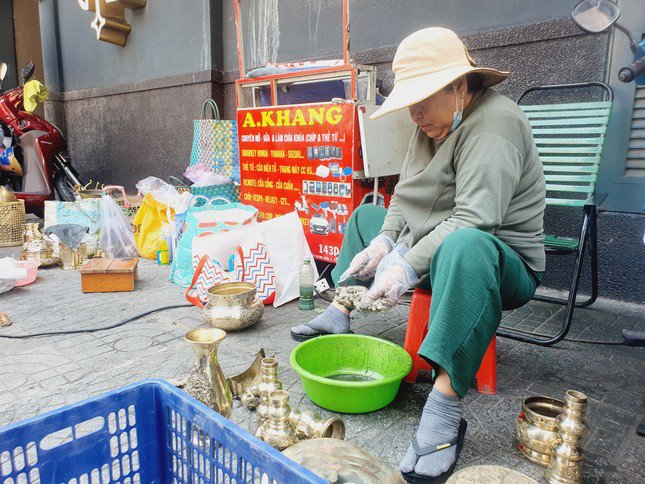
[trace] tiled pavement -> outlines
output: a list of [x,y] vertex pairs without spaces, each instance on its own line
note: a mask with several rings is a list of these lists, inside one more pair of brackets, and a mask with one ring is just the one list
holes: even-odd
[[[585,482],[645,482],[645,439],[636,435],[636,426],[644,420],[645,349],[562,343],[553,348],[542,348],[500,339],[498,345],[498,395],[490,396],[471,391],[465,401],[465,414],[470,426],[459,465],[496,464],[512,467],[538,480],[544,469],[525,460],[517,451],[512,431],[523,397],[546,394],[560,399],[568,388],[583,391],[590,397],[588,416],[590,431],[585,441],[586,459],[584,468]],[[181,378],[191,369],[192,351],[182,338],[186,331],[202,325],[198,308],[182,308],[157,313],[117,329],[81,335],[20,340],[0,339],[0,426],[148,377]],[[0,295],[0,310],[9,314],[14,324],[0,333],[14,335],[105,326],[159,306],[185,303],[182,290],[168,282],[168,268],[141,260],[140,281],[133,293],[103,294],[81,294],[79,273],[57,269],[42,269],[35,284]],[[316,408],[304,394],[296,373],[289,367],[289,354],[296,345],[289,337],[289,326],[309,320],[313,313],[300,311],[294,303],[278,308],[268,308],[262,322],[254,328],[229,334],[219,350],[220,361],[226,374],[235,374],[249,365],[260,346],[278,357],[281,377],[295,407]],[[429,383],[412,385],[403,384],[395,401],[385,409],[371,414],[345,416],[348,439],[396,466],[412,437],[417,420],[429,390]],[[643,317],[624,316],[597,309],[576,310],[571,337],[619,339],[621,328],[645,330]],[[378,336],[402,345],[408,308],[401,305],[388,313],[356,321],[352,328],[357,332]],[[504,324],[545,331],[563,315],[560,306],[534,302],[505,316]],[[255,431],[255,415],[237,404],[232,419],[244,428]],[[331,413],[317,408],[325,416]]]

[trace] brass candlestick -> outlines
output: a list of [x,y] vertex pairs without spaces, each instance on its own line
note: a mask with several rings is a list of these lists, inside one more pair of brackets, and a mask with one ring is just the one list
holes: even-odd
[[[256,389],[260,401],[257,407],[257,413],[260,426],[269,419],[269,409],[270,403],[269,396],[271,392],[282,389],[282,383],[278,381],[278,362],[276,358],[272,357],[262,358],[261,369],[262,379]],[[257,432],[261,432],[259,428]]]
[[345,439],[345,425],[343,420],[338,417],[334,417],[324,420],[321,416],[314,412],[310,411],[302,411],[298,409],[292,408],[289,417],[289,422],[293,427],[299,440],[303,440],[315,438],[328,438]]
[[556,418],[558,429],[559,439],[555,440],[551,447],[551,459],[544,476],[545,480],[549,483],[575,484],[582,483],[582,469],[583,453],[580,446],[580,442],[587,429],[583,419],[587,404],[587,395],[576,391],[568,390],[565,395],[565,411]]
[[259,427],[258,432],[264,441],[273,447],[279,450],[283,450],[298,442],[295,430],[289,421],[289,417],[291,413],[291,409],[289,405],[289,393],[283,390],[275,390],[269,394],[270,406],[268,410],[268,419]]

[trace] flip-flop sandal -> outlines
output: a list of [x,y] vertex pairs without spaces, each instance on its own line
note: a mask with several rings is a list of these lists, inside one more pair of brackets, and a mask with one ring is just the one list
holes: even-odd
[[[303,342],[320,336],[336,334],[342,334],[340,333],[332,333],[320,331],[313,334],[306,335],[298,333],[296,333],[291,330],[291,338],[296,341]],[[350,330],[349,334],[355,334]],[[345,334],[347,333],[342,333]]]
[[446,481],[454,471],[457,463],[464,440],[467,427],[467,420],[461,419],[457,437],[451,441],[440,445],[426,447],[422,449],[417,444],[416,437],[412,444],[417,457],[418,462],[419,457],[431,454],[436,452],[441,451],[456,445],[456,456],[455,461],[450,468],[439,476],[426,476],[418,474],[413,471],[405,473],[401,473],[406,482],[417,484],[442,483]]

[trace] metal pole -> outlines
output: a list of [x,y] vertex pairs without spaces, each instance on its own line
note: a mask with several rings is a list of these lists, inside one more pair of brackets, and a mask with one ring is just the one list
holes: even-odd
[[235,12],[235,20],[237,36],[237,54],[238,58],[239,78],[242,79],[245,77],[244,56],[244,51],[242,29],[242,22],[240,16],[240,8],[239,6],[240,0],[234,0]]
[[349,0],[343,0],[343,56],[344,64],[348,64],[350,60],[350,23],[349,10]]

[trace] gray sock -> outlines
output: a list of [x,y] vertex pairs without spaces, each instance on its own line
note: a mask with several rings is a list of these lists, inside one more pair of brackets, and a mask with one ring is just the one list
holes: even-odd
[[320,333],[333,333],[340,334],[349,333],[350,329],[350,316],[332,304],[330,304],[326,310],[311,321],[305,325],[299,325],[291,328],[291,332],[303,335],[314,335]]
[[[420,448],[439,445],[453,440],[457,436],[462,414],[461,398],[457,397],[450,397],[433,388],[425,404],[420,420],[418,429],[415,437]],[[414,472],[420,475],[429,476],[437,476],[447,471],[456,460],[456,445],[418,458],[411,444],[400,465],[400,471],[405,472]]]

